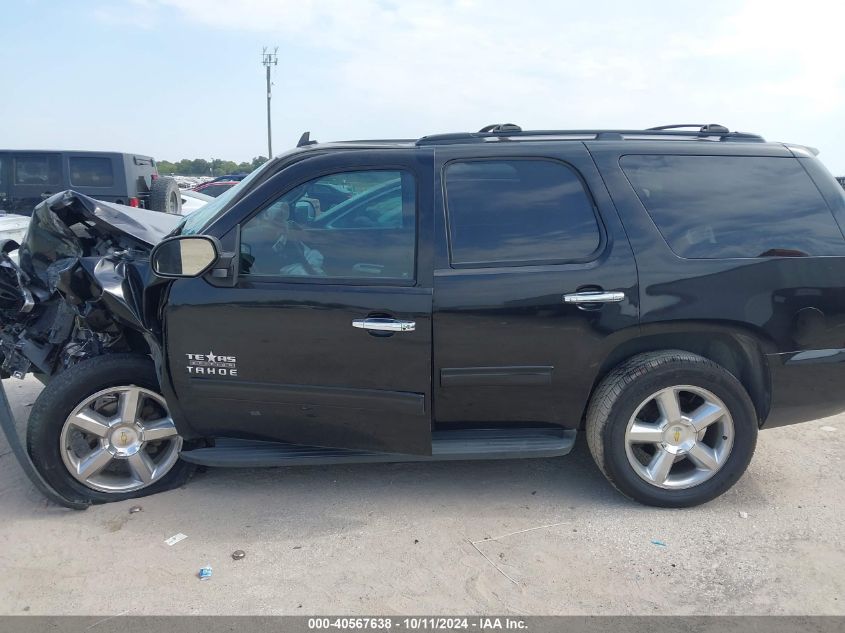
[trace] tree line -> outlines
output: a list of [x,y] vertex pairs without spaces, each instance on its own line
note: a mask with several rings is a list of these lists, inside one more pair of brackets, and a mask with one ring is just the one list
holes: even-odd
[[228,174],[245,173],[250,172],[268,160],[265,156],[256,156],[252,160],[238,163],[230,160],[213,159],[207,160],[202,158],[184,159],[174,162],[163,160],[157,161],[158,172],[162,175],[207,176],[219,176]]

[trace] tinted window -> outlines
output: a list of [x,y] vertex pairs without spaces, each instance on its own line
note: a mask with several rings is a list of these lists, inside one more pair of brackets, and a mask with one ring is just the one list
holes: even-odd
[[774,256],[845,255],[845,241],[824,200],[797,160],[789,158],[761,157],[682,156],[626,156],[621,159],[622,168],[657,227],[675,253],[685,258],[749,258]]
[[511,264],[584,260],[590,257],[600,245],[600,234],[592,203],[581,180],[573,169],[558,161],[532,160],[484,160],[450,163],[446,169],[445,178],[451,245],[451,259],[454,264]]
[[61,176],[59,155],[39,154],[23,154],[15,157],[14,162],[14,182],[18,185],[36,185],[40,186],[61,184]]
[[[287,277],[307,276],[357,280],[366,279],[412,280],[414,276],[416,229],[415,187],[413,177],[404,171],[368,170],[329,175],[307,182],[284,194],[243,225],[241,232],[241,271],[243,275]],[[321,202],[330,198],[331,207],[326,211]],[[342,202],[334,202],[339,191],[342,195]]]
[[223,193],[237,184],[236,182],[231,184],[217,184],[209,185],[198,190],[198,192],[215,198],[219,196]]
[[396,229],[401,228],[406,220],[403,213],[402,180],[398,178],[393,178],[371,188],[367,196],[356,196],[350,199],[349,203],[335,205],[330,212],[321,217],[321,222],[334,228],[371,228]]
[[111,158],[95,157],[69,157],[70,181],[71,185],[90,187],[112,187],[114,183],[114,178],[112,162]]
[[[320,201],[321,208],[324,212],[328,210],[351,197],[353,192],[349,185],[346,184],[342,181],[349,178],[346,176],[338,176],[323,179],[319,182],[313,184],[308,191],[308,195]],[[361,172],[368,174],[381,173],[379,172]],[[357,186],[359,190],[362,188]]]

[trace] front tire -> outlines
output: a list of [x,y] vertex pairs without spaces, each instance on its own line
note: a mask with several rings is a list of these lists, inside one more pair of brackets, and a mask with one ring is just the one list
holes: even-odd
[[756,412],[746,391],[736,377],[719,365],[700,356],[685,351],[669,350],[637,355],[611,371],[598,386],[588,407],[586,429],[589,448],[599,468],[611,483],[625,495],[644,504],[662,507],[690,507],[710,501],[732,487],[746,470],[755,450],[758,427]]
[[27,429],[27,447],[34,464],[46,481],[64,496],[87,499],[98,504],[149,495],[185,484],[194,468],[178,458],[182,442],[176,431],[159,388],[154,365],[148,357],[130,354],[113,354],[85,360],[56,376],[44,389],[33,406]]

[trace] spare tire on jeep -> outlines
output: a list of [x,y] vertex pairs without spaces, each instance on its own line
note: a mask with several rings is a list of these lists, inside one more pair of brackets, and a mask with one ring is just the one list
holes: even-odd
[[170,177],[158,177],[152,181],[149,199],[149,208],[152,210],[166,213],[181,214],[181,197],[178,185],[175,179]]

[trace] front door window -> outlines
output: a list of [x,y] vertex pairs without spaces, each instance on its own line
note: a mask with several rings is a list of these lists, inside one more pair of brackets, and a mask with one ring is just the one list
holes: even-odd
[[408,172],[397,170],[363,170],[326,175],[299,185],[272,202],[244,224],[241,231],[241,275],[248,277],[321,277],[354,282],[376,280],[413,281],[416,237],[416,200],[414,179]]

